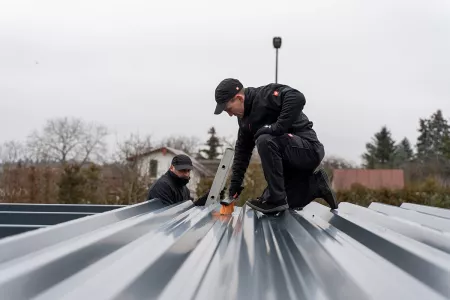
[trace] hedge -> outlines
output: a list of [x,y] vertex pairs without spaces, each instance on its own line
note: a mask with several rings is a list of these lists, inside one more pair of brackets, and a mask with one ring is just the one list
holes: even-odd
[[[378,202],[398,206],[405,202],[444,208],[450,208],[450,187],[443,187],[435,180],[431,178],[420,183],[410,184],[401,189],[373,189],[367,188],[361,185],[353,185],[351,189],[336,192],[338,202],[348,202],[367,207],[372,202]],[[237,205],[242,206],[247,198],[254,198],[260,195],[266,184],[264,180],[258,177],[257,180],[252,181],[248,180],[243,193]],[[202,182],[198,192],[205,192],[211,184],[212,180]],[[322,199],[316,199],[316,201],[325,205],[326,203]]]
[[398,206],[405,202],[444,208],[450,208],[450,188],[438,185],[436,181],[432,179],[429,179],[424,182],[416,184],[410,184],[401,189],[371,189],[358,185],[354,185],[350,190],[342,191],[337,191],[338,202],[348,202],[367,207],[372,202],[378,202]]

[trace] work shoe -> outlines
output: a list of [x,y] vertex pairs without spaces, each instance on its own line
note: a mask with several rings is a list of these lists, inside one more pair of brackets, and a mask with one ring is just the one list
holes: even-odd
[[276,214],[280,212],[282,212],[288,209],[288,205],[286,202],[274,203],[267,202],[265,199],[257,198],[259,199],[248,200],[246,203],[248,206],[255,210],[265,214]]
[[290,207],[291,210],[299,211],[303,210],[304,206],[301,206],[297,207]]
[[321,198],[326,201],[331,208],[332,209],[337,209],[338,207],[337,199],[335,194],[331,187],[328,177],[327,173],[322,169],[320,169],[314,172],[314,174],[315,180],[318,186],[318,191],[317,198]]

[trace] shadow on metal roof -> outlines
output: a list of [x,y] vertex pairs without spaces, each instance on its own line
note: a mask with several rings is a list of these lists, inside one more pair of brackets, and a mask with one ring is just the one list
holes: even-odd
[[448,210],[404,204],[403,208],[374,203],[368,208],[342,202],[338,211],[332,212],[326,207],[314,202],[300,212],[289,211],[278,217],[266,217],[245,206],[236,210],[231,217],[217,215],[218,207],[195,207],[189,201],[165,208],[157,199],[5,238],[0,241],[0,299],[415,299],[449,299],[450,265],[450,218]]

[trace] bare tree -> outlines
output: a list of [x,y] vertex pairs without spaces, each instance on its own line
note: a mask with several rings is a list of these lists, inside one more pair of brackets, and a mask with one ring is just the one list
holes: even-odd
[[324,168],[337,169],[348,169],[357,168],[357,166],[351,162],[337,156],[327,156],[329,157],[325,157],[322,161],[322,164]]
[[337,169],[346,169],[359,168],[354,164],[344,159],[336,156],[327,156],[322,160],[321,165],[328,175],[330,181],[333,181],[334,177],[334,170]]
[[0,201],[5,202],[14,202],[23,201],[24,197],[28,197],[29,194],[26,186],[26,182],[29,178],[27,172],[27,168],[24,168],[27,160],[26,150],[23,144],[17,141],[8,141],[0,146]]
[[114,174],[117,174],[119,178],[119,185],[114,187],[119,197],[119,203],[126,204],[134,203],[145,200],[146,192],[150,181],[144,169],[149,167],[140,161],[139,157],[152,149],[151,135],[142,137],[136,134],[132,134],[123,141],[117,143],[117,151],[114,152],[113,157],[114,162],[108,166]]
[[152,139],[150,135],[144,136],[143,137],[138,134],[130,134],[125,140],[117,142],[117,151],[113,155],[113,161],[123,163],[127,163],[127,164],[135,158],[147,152],[152,149]]
[[222,137],[221,136],[220,141],[222,145],[222,148],[232,148],[234,149],[236,141],[235,137],[227,136],[229,137]]
[[0,145],[0,162],[5,163],[16,163],[22,161],[26,161],[28,158],[26,147],[21,142],[12,140],[6,142],[2,145]]
[[83,164],[90,160],[101,160],[106,151],[106,146],[105,139],[108,134],[106,127],[92,123],[84,123],[81,119],[64,117],[48,120],[41,132],[35,131],[28,137],[28,147],[33,155],[37,160],[50,161],[56,161],[61,163],[65,163],[72,160]]
[[194,136],[189,137],[185,136],[171,136],[171,137],[163,139],[159,144],[159,146],[171,147],[185,152],[190,155],[192,155],[196,152],[198,145],[199,147],[200,142],[199,138],[198,138]]

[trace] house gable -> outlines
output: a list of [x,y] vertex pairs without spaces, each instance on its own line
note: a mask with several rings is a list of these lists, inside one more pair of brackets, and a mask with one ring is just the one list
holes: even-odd
[[159,152],[154,152],[140,158],[141,169],[142,175],[148,175],[151,179],[155,179],[161,177],[170,167],[172,159],[175,155],[172,153],[165,153],[161,151],[157,151]]

